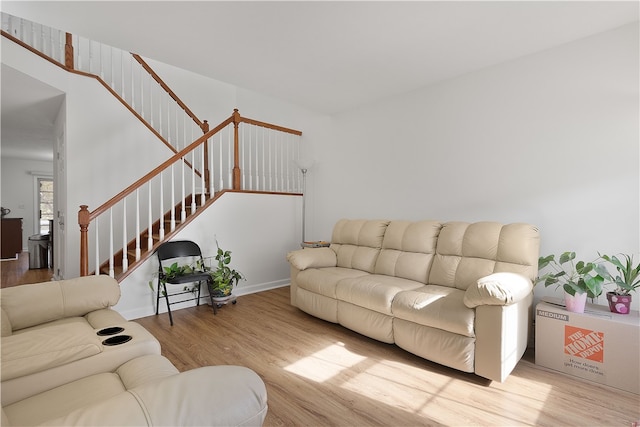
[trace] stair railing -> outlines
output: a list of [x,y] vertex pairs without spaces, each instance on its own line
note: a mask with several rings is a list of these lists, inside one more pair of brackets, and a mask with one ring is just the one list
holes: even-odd
[[208,122],[199,119],[162,80],[140,56],[135,54],[53,28],[1,12],[2,35],[58,66],[71,72],[95,78],[108,90],[168,147],[175,152],[184,147],[200,135],[208,131]]
[[[242,117],[236,108],[230,117],[181,150],[144,176],[95,210],[89,212],[88,205],[82,205],[78,214],[78,221],[80,228],[80,274],[84,276],[93,270],[98,275],[105,266],[107,274],[120,279],[125,277],[131,265],[148,257],[162,241],[174,234],[179,228],[213,201],[213,196],[226,190],[297,194],[301,192],[301,174],[294,164],[300,153],[300,131]],[[209,180],[196,172],[196,168],[209,171]],[[188,162],[196,167],[192,168],[185,166]]]

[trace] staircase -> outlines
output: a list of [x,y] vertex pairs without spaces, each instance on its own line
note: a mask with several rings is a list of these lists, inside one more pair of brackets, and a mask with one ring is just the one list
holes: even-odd
[[[151,230],[145,229],[139,236],[141,242],[150,242],[151,244],[141,249],[137,249],[135,239],[128,243],[126,249],[126,262],[122,249],[117,252],[113,255],[113,265],[109,266],[109,261],[105,262],[100,266],[99,273],[110,275],[121,281],[130,273],[137,262],[142,262],[152,255],[159,244],[167,240],[185,226],[202,210],[192,211],[190,204],[192,196],[190,194],[184,201],[176,205],[173,209],[173,220],[171,210],[165,213],[162,219],[164,230],[174,230],[161,235],[161,221],[159,220],[152,225]],[[210,197],[205,197],[204,202],[206,207],[224,192],[220,192],[218,196]],[[203,203],[202,195],[196,195],[195,200],[198,205]],[[184,220],[174,218],[179,218],[184,206],[186,212],[186,216]],[[128,266],[125,270],[124,265]]]
[[236,111],[212,130],[206,120],[199,120],[141,57],[51,28],[2,13],[2,36],[69,72],[95,79],[154,134],[162,144],[174,152],[173,156],[91,212],[87,205],[82,205],[78,214],[80,233],[80,275],[107,274],[121,280],[152,255],[157,246],[174,235],[226,191],[297,194],[302,192],[302,174],[294,164],[300,154],[300,131],[243,117]]

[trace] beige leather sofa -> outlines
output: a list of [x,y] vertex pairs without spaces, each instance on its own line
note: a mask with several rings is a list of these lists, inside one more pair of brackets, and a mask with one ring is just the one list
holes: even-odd
[[[5,288],[1,290],[2,363],[0,372],[2,388],[2,402],[3,406],[72,381],[98,373],[112,371],[124,363],[139,356],[161,353],[160,343],[146,329],[134,322],[129,322],[112,308],[120,299],[120,289],[117,281],[108,276],[90,276],[80,278]],[[99,336],[96,332],[109,327],[122,327],[124,332],[113,336],[132,336],[131,341],[122,344],[111,346],[102,343],[111,336]]]
[[539,234],[536,226],[520,223],[504,225],[492,222],[473,223],[428,221],[344,220],[335,223],[330,247],[305,249],[290,252],[287,257],[291,267],[291,304],[310,314],[341,325],[382,342],[393,343],[410,352],[443,365],[501,382],[509,375],[525,351],[531,323],[532,293],[539,253]]
[[112,308],[119,300],[120,290],[117,281],[107,276],[90,276],[74,279],[0,289],[1,315],[1,377],[2,425],[262,425],[267,410],[265,385],[256,373],[246,368],[230,366],[212,366],[181,373],[160,353],[160,344],[149,332],[137,323],[128,321]]

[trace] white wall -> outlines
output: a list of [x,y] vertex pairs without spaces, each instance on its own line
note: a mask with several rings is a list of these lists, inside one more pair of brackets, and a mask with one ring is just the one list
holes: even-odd
[[450,80],[440,84],[341,114],[333,118],[330,138],[315,147],[317,164],[309,175],[313,181],[309,194],[315,207],[311,219],[313,239],[329,239],[333,224],[341,217],[356,218],[424,219],[514,222],[523,221],[537,225],[541,232],[541,255],[574,249],[581,258],[594,259],[599,251],[607,253],[630,252],[640,259],[640,225],[638,69],[638,25],[634,24]]
[[[299,248],[301,236],[300,228],[301,208],[300,197],[284,195],[225,193],[216,203],[202,213],[184,230],[179,232],[172,240],[192,240],[199,244],[205,257],[215,256],[217,248],[215,242],[216,237],[221,248],[232,252],[232,267],[245,275],[247,281],[241,281],[233,294],[240,295],[288,285],[289,266],[286,260],[286,253]],[[148,286],[150,279],[156,287],[158,262],[156,257],[152,257],[121,282],[122,297],[115,308],[128,319],[147,316],[155,313],[155,291]],[[172,311],[185,306],[193,306],[193,301],[172,307]],[[166,312],[166,304],[161,300],[160,313]]]
[[[169,156],[168,150],[158,150],[159,142],[95,80],[70,74],[3,40],[3,62],[66,93],[66,141],[64,150],[67,199],[67,231],[64,278],[79,276],[79,232],[77,224],[77,212],[81,204],[87,204],[91,211],[154,167]],[[285,258],[287,251],[298,248],[301,237],[301,197],[227,194],[175,238],[191,239],[200,243],[205,253],[212,253],[213,235],[217,235],[222,246],[234,252],[234,263],[248,278],[237,292],[241,294],[288,284],[289,268]],[[238,107],[244,116],[304,131],[302,152],[306,155],[314,141],[323,141],[326,134],[325,117],[288,103],[149,60],[150,64],[200,119],[207,119],[213,127],[230,115]],[[123,296],[117,308],[130,319],[155,313],[153,294],[147,284],[158,268],[154,258],[125,279],[121,284]]]
[[53,163],[46,161],[28,160],[2,157],[1,166],[1,206],[12,210],[6,218],[23,218],[22,246],[24,251],[28,250],[28,244],[27,240],[29,236],[35,234],[37,219],[34,215],[37,201],[37,188],[35,184],[36,176],[34,172],[42,173],[40,175],[51,177],[53,176]]

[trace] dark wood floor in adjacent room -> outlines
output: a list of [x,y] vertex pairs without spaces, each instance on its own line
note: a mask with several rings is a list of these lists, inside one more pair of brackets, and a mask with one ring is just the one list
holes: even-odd
[[0,263],[0,286],[2,288],[24,284],[29,284],[42,282],[51,280],[53,276],[53,270],[46,268],[29,270],[29,252],[21,252],[16,259],[3,259]]

